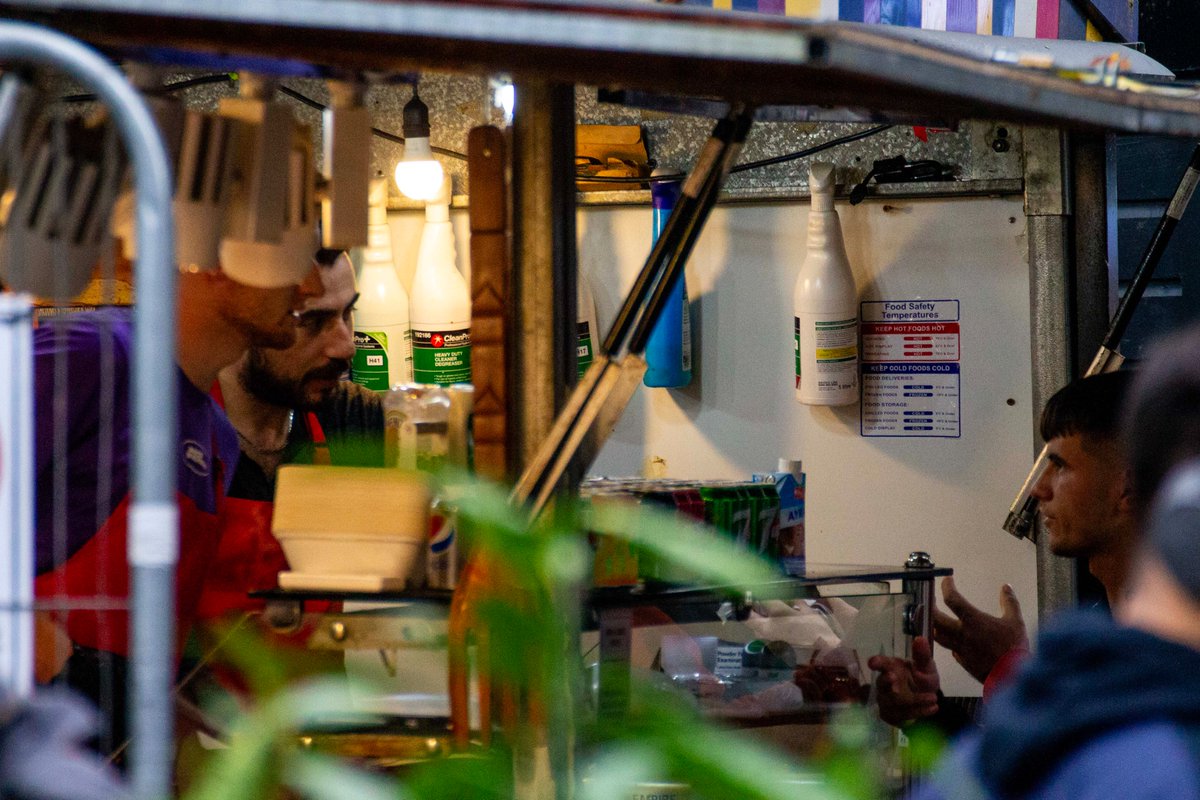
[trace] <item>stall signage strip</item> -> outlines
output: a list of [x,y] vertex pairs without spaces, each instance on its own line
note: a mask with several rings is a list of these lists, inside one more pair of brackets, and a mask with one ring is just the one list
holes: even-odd
[[860,407],[860,432],[865,437],[959,438],[961,434],[961,397],[959,300],[886,300],[863,302],[860,307],[862,346],[861,354],[862,400]]

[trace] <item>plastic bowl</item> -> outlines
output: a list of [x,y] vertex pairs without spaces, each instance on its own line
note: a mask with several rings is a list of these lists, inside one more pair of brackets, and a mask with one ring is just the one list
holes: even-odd
[[287,465],[278,471],[272,530],[281,545],[292,571],[316,575],[338,575],[406,578],[421,559],[428,540],[431,493],[427,478],[419,473],[390,469]]
[[358,537],[331,532],[290,533],[279,539],[290,568],[294,572],[311,575],[393,578],[408,578],[424,553],[423,541],[412,539],[384,539],[377,537]]

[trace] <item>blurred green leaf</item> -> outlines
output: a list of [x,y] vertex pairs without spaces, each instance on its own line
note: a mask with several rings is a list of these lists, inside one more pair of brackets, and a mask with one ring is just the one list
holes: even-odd
[[908,741],[907,755],[909,768],[918,773],[924,773],[930,771],[946,749],[947,739],[941,731],[931,724],[919,724],[907,730],[906,734]]
[[284,755],[294,744],[298,732],[313,725],[345,713],[350,706],[350,698],[346,681],[323,679],[279,692],[240,719],[231,732],[229,746],[215,754],[205,771],[187,794],[188,800],[257,800],[271,795],[270,789],[280,783]]
[[549,629],[541,615],[517,608],[501,600],[489,600],[479,603],[478,614],[482,627],[488,632],[492,671],[496,678],[518,685],[528,685],[529,681],[538,679],[529,670],[530,661],[538,649],[545,650],[549,645],[547,633]]
[[[330,430],[328,438],[328,444],[337,466],[384,467],[384,454],[380,437],[371,435],[343,434]],[[313,459],[312,452],[313,446],[310,442],[300,445],[301,452],[291,459],[291,463],[312,463]]]
[[262,634],[251,625],[244,624],[248,618],[244,617],[230,627],[215,626],[213,636],[221,642],[215,662],[233,667],[247,683],[252,693],[259,698],[272,695],[289,685],[290,673],[280,652],[267,646]]
[[589,579],[590,553],[587,544],[579,538],[556,538],[547,544],[543,551],[542,562],[543,573],[549,585],[560,587],[580,587]]
[[366,771],[334,757],[302,750],[296,750],[289,753],[285,761],[285,770],[288,786],[311,800],[407,800],[412,796],[391,777]]
[[691,574],[701,581],[739,586],[767,583],[782,579],[778,569],[769,562],[701,524],[681,519],[674,513],[644,506],[620,503],[605,503],[592,507],[589,519],[591,530],[629,541],[642,550],[650,552]]
[[885,737],[890,738],[890,733],[862,707],[853,706],[838,709],[827,724],[833,751],[824,758],[823,767],[830,784],[856,800],[875,800],[883,795],[883,782],[882,763],[878,760]]
[[[644,730],[635,738],[631,737],[627,741],[634,744],[647,762],[659,767],[653,771],[644,771],[625,776],[634,781],[678,782],[688,784],[696,796],[718,799],[734,797],[744,800],[797,800],[844,797],[814,772],[802,772],[790,758],[772,752],[744,732],[716,728],[710,724],[693,719],[689,721],[675,720],[671,724],[658,727],[652,734]],[[604,768],[599,767],[588,772],[593,775]],[[610,744],[601,749],[602,754],[614,745]]]
[[513,796],[511,754],[502,747],[497,746],[487,751],[483,751],[470,755],[457,755],[415,766],[404,775],[404,783],[411,796],[427,800],[510,800]]
[[463,473],[447,469],[439,474],[448,500],[457,511],[460,519],[470,521],[475,535],[483,537],[479,544],[499,544],[516,539],[526,539],[531,536],[530,521],[524,509],[514,507],[509,501],[508,493],[496,484],[486,481],[464,477]]
[[805,800],[811,798],[846,800],[847,796],[823,779],[820,772],[802,768],[794,758],[774,751],[744,732],[720,727],[702,717],[694,707],[681,697],[663,691],[658,687],[633,681],[630,712],[620,719],[599,722],[591,740],[597,760],[587,774],[593,775],[610,752],[626,752],[621,748],[633,748],[642,760],[659,764],[661,769],[652,779],[687,783],[698,797],[746,800]]
[[638,784],[661,783],[668,770],[662,759],[658,757],[653,748],[634,744],[624,744],[607,747],[588,764],[579,792],[579,800],[610,800],[635,796]]
[[276,732],[272,730],[268,735],[255,735],[254,724],[248,718],[243,720],[228,746],[214,756],[203,773],[186,794],[187,800],[257,800],[273,795],[272,789],[280,784],[280,764],[275,756]]

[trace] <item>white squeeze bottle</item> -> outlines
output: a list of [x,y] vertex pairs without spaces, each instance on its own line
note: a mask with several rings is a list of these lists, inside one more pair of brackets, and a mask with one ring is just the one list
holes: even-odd
[[580,270],[577,275],[577,351],[576,356],[577,380],[581,379],[594,360],[596,349],[599,344],[599,335],[595,305],[589,282],[585,274]]
[[361,265],[358,283],[360,295],[355,307],[354,320],[355,353],[352,366],[352,377],[355,382],[374,390],[382,392],[397,384],[410,382],[412,377],[411,332],[409,314],[409,297],[398,277],[392,255],[391,239],[386,210],[387,184],[381,178],[371,183],[368,234],[368,246],[358,254]]
[[857,291],[846,253],[838,215],[834,208],[834,172],[832,163],[813,163],[810,168],[811,207],[808,227],[807,252],[798,274],[794,296],[794,325],[796,356],[796,396],[800,403],[832,406],[852,404],[859,400],[858,371],[858,330]]
[[470,341],[470,294],[468,285],[457,268],[454,236],[449,216],[450,182],[447,178],[438,197],[426,204],[426,220],[418,252],[417,265],[412,284],[411,306],[414,378],[417,383],[447,385],[471,382]]

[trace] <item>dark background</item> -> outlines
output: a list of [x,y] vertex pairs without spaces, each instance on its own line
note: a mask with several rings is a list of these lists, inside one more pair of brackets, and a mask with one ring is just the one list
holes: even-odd
[[[1110,150],[1110,176],[1115,178],[1117,204],[1116,238],[1120,287],[1122,292],[1136,269],[1150,237],[1176,187],[1196,143],[1189,139],[1137,136],[1118,136]],[[1122,343],[1122,352],[1133,361],[1141,359],[1154,340],[1200,317],[1200,203],[1193,203],[1184,215],[1155,273],[1155,281],[1139,306]],[[1138,7],[1139,38],[1147,54],[1175,72],[1179,79],[1200,80],[1200,2],[1196,0],[1140,0]]]
[[[1119,291],[1123,293],[1139,263],[1151,235],[1176,188],[1196,142],[1187,139],[1141,136],[1121,136],[1112,138],[1107,149],[1110,196],[1115,195],[1115,248],[1110,230],[1110,248],[1115,249]],[[1155,273],[1154,281],[1139,305],[1120,346],[1129,366],[1136,366],[1156,340],[1189,323],[1200,320],[1200,201],[1197,197],[1182,218]],[[1146,53],[1176,73],[1178,79],[1200,82],[1200,0],[1139,0],[1137,37]],[[1079,598],[1082,604],[1104,603],[1102,587],[1091,577],[1084,562],[1077,562]],[[1094,351],[1079,354],[1084,369]],[[1071,0],[1079,10],[1089,0]],[[1061,16],[1065,29],[1069,14]]]

